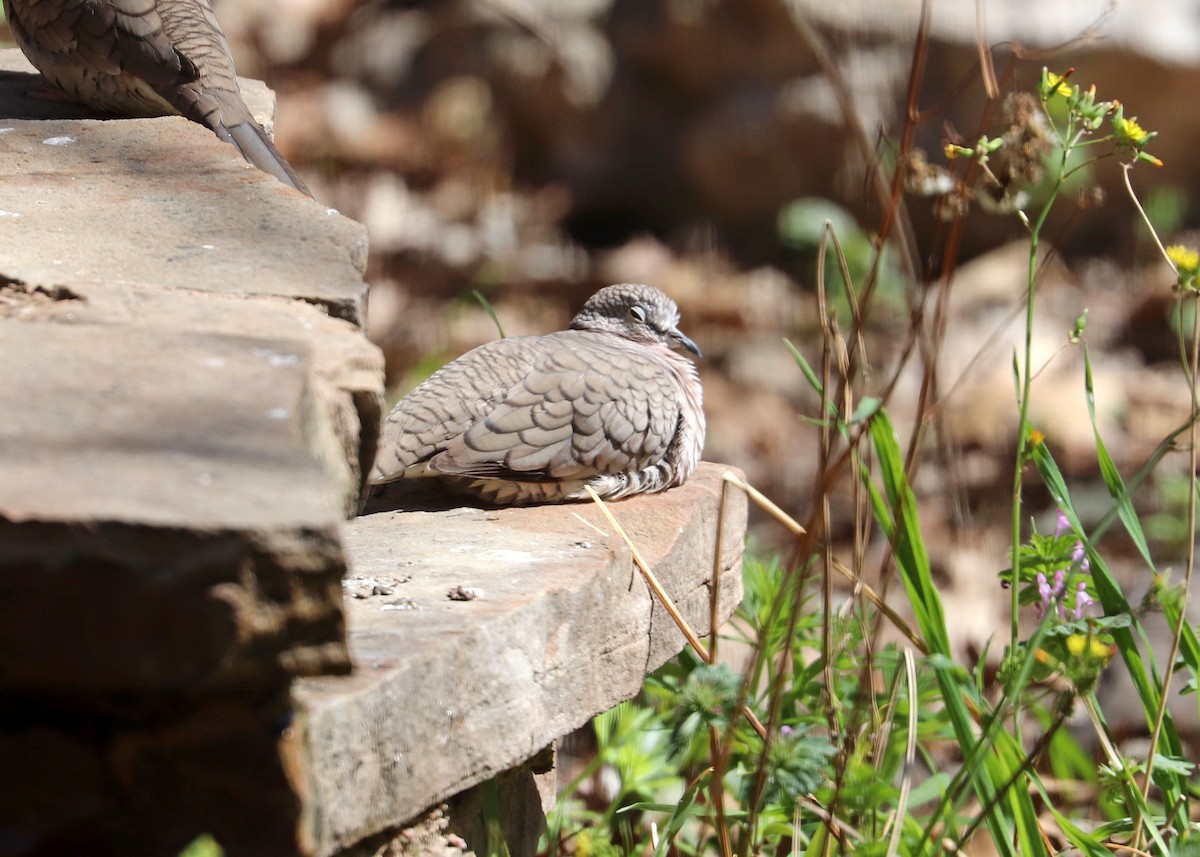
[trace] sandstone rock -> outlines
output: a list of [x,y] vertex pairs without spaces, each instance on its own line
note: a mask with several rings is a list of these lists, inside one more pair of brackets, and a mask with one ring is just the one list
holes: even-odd
[[7,690],[101,691],[160,690],[182,691],[347,668],[338,587],[342,567],[336,494],[305,438],[321,419],[308,376],[308,348],[294,341],[91,324],[30,324],[0,320],[5,372],[0,375],[0,528],[5,549],[0,567],[0,686]]
[[[357,505],[366,466],[373,460],[382,386],[382,356],[363,336],[366,239],[362,228],[242,164],[235,150],[183,119],[105,120],[82,118],[78,106],[26,97],[40,77],[0,71],[0,136],[6,151],[0,172],[0,508],[0,792],[20,799],[0,801],[0,850],[27,853],[176,853],[202,833],[212,833],[229,854],[293,855],[302,784],[292,780],[280,748],[288,734],[287,684],[296,676],[347,672],[350,666],[344,631],[342,518]],[[16,51],[2,51],[0,69],[28,69]],[[248,87],[266,117],[270,95],[260,85]]]
[[[305,679],[294,689],[304,779],[312,786],[306,829],[322,855],[407,822],[428,807],[525,760],[553,740],[639,690],[645,674],[679,651],[685,641],[630,563],[630,555],[594,505],[493,510],[455,509],[438,512],[375,512],[349,523],[346,536],[351,568],[346,580],[348,629],[355,672],[349,677]],[[700,634],[708,632],[710,585],[722,467],[705,463],[685,486],[657,495],[636,497],[609,505],[678,606]],[[724,517],[719,616],[727,617],[741,598],[740,561],[745,522],[745,496],[730,488]],[[450,600],[446,594],[456,586],[473,586],[484,594],[469,601]]]
[[42,109],[44,100],[28,97],[28,89],[44,85],[17,50],[0,51],[0,71],[18,72],[0,77],[0,118],[7,154],[0,168],[0,212],[5,248],[3,275],[31,284],[57,284],[72,280],[141,285],[242,296],[263,295],[302,299],[322,307],[333,316],[364,325],[366,287],[362,279],[368,250],[364,228],[311,200],[302,200],[269,176],[246,164],[234,149],[203,128],[178,117],[135,120],[62,119],[31,121],[19,117],[54,115],[57,108]]

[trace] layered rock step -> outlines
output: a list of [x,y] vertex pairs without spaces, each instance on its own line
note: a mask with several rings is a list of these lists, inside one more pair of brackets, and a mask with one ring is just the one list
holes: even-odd
[[[633,565],[630,552],[600,511],[591,503],[490,510],[391,511],[379,510],[350,522],[345,535],[350,567],[345,583],[352,676],[305,679],[295,684],[297,760],[310,787],[304,838],[322,856],[376,835],[396,831],[429,807],[537,756],[544,747],[640,690],[645,676],[681,650],[686,641]],[[715,579],[715,615],[723,622],[742,599],[741,559],[746,523],[746,497],[724,486],[722,466],[703,462],[687,484],[660,494],[637,496],[608,505],[633,544],[697,634],[710,633]],[[483,848],[475,818],[451,814],[446,828],[474,848]],[[517,847],[516,837],[508,843],[513,854],[533,852]],[[437,841],[421,853],[444,853]],[[525,813],[510,813],[506,820],[516,824]]]
[[[299,801],[278,747],[292,715],[286,689],[295,677],[346,673],[350,669],[342,597],[344,516],[356,507],[378,429],[382,391],[382,357],[364,336],[366,240],[364,228],[243,163],[235,149],[184,119],[114,120],[79,118],[81,107],[40,97],[45,85],[16,51],[0,51],[0,794],[0,853],[176,853],[205,831],[253,853],[294,853]],[[249,86],[253,102],[269,112],[269,92]]]
[[[683,647],[683,638],[653,598],[599,509],[588,504],[488,511],[386,493],[353,521],[379,432],[383,359],[364,334],[366,236],[363,228],[254,169],[205,129],[181,119],[102,120],[36,94],[44,86],[16,51],[0,51],[0,795],[0,854],[177,854],[199,835],[211,834],[229,856],[356,853],[424,831],[431,848],[478,847],[479,789],[498,789],[512,854],[528,854],[553,789],[546,746],[639,689],[645,675]],[[731,612],[739,599],[745,499],[727,490],[716,465],[704,465],[682,489],[615,503],[613,509],[689,621],[702,633]],[[269,92],[248,84],[248,100],[269,125]]]

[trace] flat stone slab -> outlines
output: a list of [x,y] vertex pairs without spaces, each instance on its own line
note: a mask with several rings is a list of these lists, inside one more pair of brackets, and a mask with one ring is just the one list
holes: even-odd
[[308,425],[316,422],[307,347],[297,340],[249,339],[147,326],[136,330],[95,324],[33,324],[0,319],[0,544],[0,689],[29,692],[198,691],[348,668],[342,635],[340,577],[343,569],[337,493],[306,439]]
[[367,287],[362,278],[367,256],[366,229],[245,163],[235,149],[204,128],[178,116],[149,119],[17,119],[13,116],[62,114],[62,106],[30,97],[29,90],[42,85],[32,67],[16,49],[0,52],[0,246],[4,246],[1,274],[23,282],[49,285],[85,281],[243,295],[264,295],[305,300],[323,306],[331,315],[364,325]]
[[[347,623],[354,673],[345,677],[304,679],[293,686],[297,715],[292,742],[298,768],[309,785],[304,828],[305,845],[323,856],[410,820],[431,805],[518,764],[600,712],[638,693],[645,675],[682,649],[685,640],[634,567],[628,550],[594,504],[583,504],[515,509],[379,512],[349,522],[345,536],[350,568],[345,580]],[[630,498],[609,506],[698,634],[709,631],[711,582],[724,466],[704,463],[687,484],[663,494]],[[725,497],[718,614],[727,619],[741,598],[740,566],[746,518],[745,496],[730,487]]]
[[[268,359],[270,368],[298,370],[306,376],[305,405],[308,410],[293,428],[330,477],[337,504],[348,517],[356,512],[365,474],[373,455],[382,407],[383,357],[356,325],[330,317],[320,309],[304,302],[168,290],[67,279],[67,285],[42,285],[6,280],[4,260],[0,257],[0,320],[67,326],[68,330],[47,335],[73,338],[68,329],[80,326],[97,327],[96,337],[125,341],[172,330],[184,342],[192,334],[208,335],[225,349],[241,350],[252,356],[266,339],[284,342],[284,352]],[[175,367],[174,384],[219,382],[221,360],[215,359]],[[106,383],[99,366],[89,366],[86,354],[77,355],[94,384]],[[189,419],[189,408],[170,410],[177,422]],[[73,427],[86,437],[88,425],[78,420]],[[159,361],[172,359],[168,352],[162,352]],[[147,396],[158,395],[154,389],[145,389]],[[0,340],[0,356],[5,353],[5,343]]]
[[[78,105],[29,96],[46,85],[17,51],[0,51],[0,366],[0,691],[79,700],[115,693],[209,694],[240,687],[280,687],[292,677],[348,670],[342,607],[342,519],[355,508],[377,435],[382,393],[382,357],[364,336],[366,230],[243,163],[238,153],[206,129],[177,117],[146,120],[69,118],[87,113]],[[247,88],[261,118],[270,119],[271,93],[257,83]]]

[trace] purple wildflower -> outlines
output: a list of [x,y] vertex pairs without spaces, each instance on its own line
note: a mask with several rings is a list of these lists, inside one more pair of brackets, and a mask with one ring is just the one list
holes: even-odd
[[1094,603],[1094,601],[1086,591],[1086,583],[1083,581],[1078,581],[1075,597],[1074,619],[1079,621],[1082,617],[1084,608]]
[[1065,590],[1065,574],[1064,570],[1060,569],[1055,571],[1053,579],[1054,583],[1052,591],[1052,596],[1055,602],[1054,604],[1056,617],[1061,618],[1060,604]]
[[1071,529],[1071,524],[1064,512],[1060,509],[1057,516],[1054,532],[1054,536],[1057,537],[1063,533]]
[[1052,596],[1052,592],[1050,586],[1044,573],[1038,572],[1036,577],[1037,583],[1037,588],[1041,601],[1035,604],[1038,618],[1041,619],[1045,614],[1051,602]]
[[1072,561],[1078,563],[1081,570],[1087,573],[1090,569],[1090,562],[1086,555],[1086,551],[1081,541],[1077,541],[1072,552]]

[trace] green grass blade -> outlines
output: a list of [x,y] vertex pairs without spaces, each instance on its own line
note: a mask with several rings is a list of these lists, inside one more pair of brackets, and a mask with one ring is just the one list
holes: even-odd
[[[1091,577],[1100,603],[1106,616],[1128,615],[1135,618],[1130,627],[1113,627],[1110,631],[1139,697],[1148,727],[1152,727],[1160,705],[1162,682],[1152,661],[1148,665],[1132,632],[1135,627],[1147,653],[1153,651],[1151,645],[1118,583],[1091,540],[1085,536],[1082,541],[1089,560]],[[1079,534],[1083,529],[1071,501],[1065,480],[1044,442],[1032,450],[1033,461],[1055,501]],[[1163,771],[1157,778],[1164,791],[1164,800],[1169,805],[1184,806],[1186,782],[1177,775]],[[1164,713],[1161,735],[1165,754],[1183,756],[1182,744],[1173,718],[1168,708]]]
[[859,403],[849,421],[851,425],[861,422],[864,422],[875,415],[879,411],[882,406],[882,400],[872,397],[864,397]]
[[886,503],[871,483],[872,502],[881,526],[892,544],[895,559],[930,653],[951,657],[949,638],[940,597],[933,581],[928,557],[920,531],[916,500],[904,470],[904,458],[891,423],[885,411],[879,410],[870,423],[869,430],[886,494]]
[[[1024,757],[1012,736],[1000,729],[991,748],[981,748],[968,698],[977,709],[982,708],[969,672],[954,666],[941,600],[932,578],[928,555],[920,531],[916,500],[904,469],[904,460],[892,424],[882,409],[871,419],[869,430],[883,483],[882,493],[863,470],[871,505],[879,524],[893,546],[893,554],[917,621],[931,654],[930,658],[956,739],[967,757],[982,753],[983,764],[970,781],[982,805],[988,808],[985,819],[998,852],[1004,855],[1040,855],[1046,853],[1037,826],[1036,813],[1022,777],[1017,775]],[[995,800],[998,784],[1013,782],[1012,788]]]
[[472,290],[472,295],[475,299],[485,310],[495,325],[501,339],[507,337],[494,309],[489,300],[478,290]]
[[701,809],[697,807],[696,803],[701,787],[701,781],[697,780],[686,790],[678,803],[670,809],[670,815],[654,853],[655,857],[666,857],[670,848],[674,845],[685,823],[690,819],[702,814]]
[[1085,343],[1084,349],[1085,371],[1085,389],[1088,412],[1093,432],[1100,471],[1110,494],[1113,498],[1120,518],[1133,543],[1147,566],[1153,571],[1155,568],[1143,530],[1123,481],[1103,441],[1096,419],[1094,387],[1090,354]]
[[818,396],[823,396],[824,392],[824,388],[808,361],[790,340],[784,337],[783,342],[786,347],[808,382]]
[[[1132,608],[1118,584],[1088,538],[1084,537],[1083,542],[1088,555],[1093,582],[1105,615],[1133,614]],[[1083,529],[1073,506],[1065,479],[1044,442],[1035,446],[1032,451],[1032,458],[1053,499],[1077,532],[1082,533]],[[1114,636],[1135,684],[1144,700],[1157,695],[1150,686],[1146,668],[1129,628],[1112,629]]]
[[1084,831],[1060,813],[1055,807],[1054,803],[1039,786],[1039,790],[1047,808],[1058,824],[1060,829],[1072,845],[1087,857],[1111,857],[1112,851],[1099,839]]

